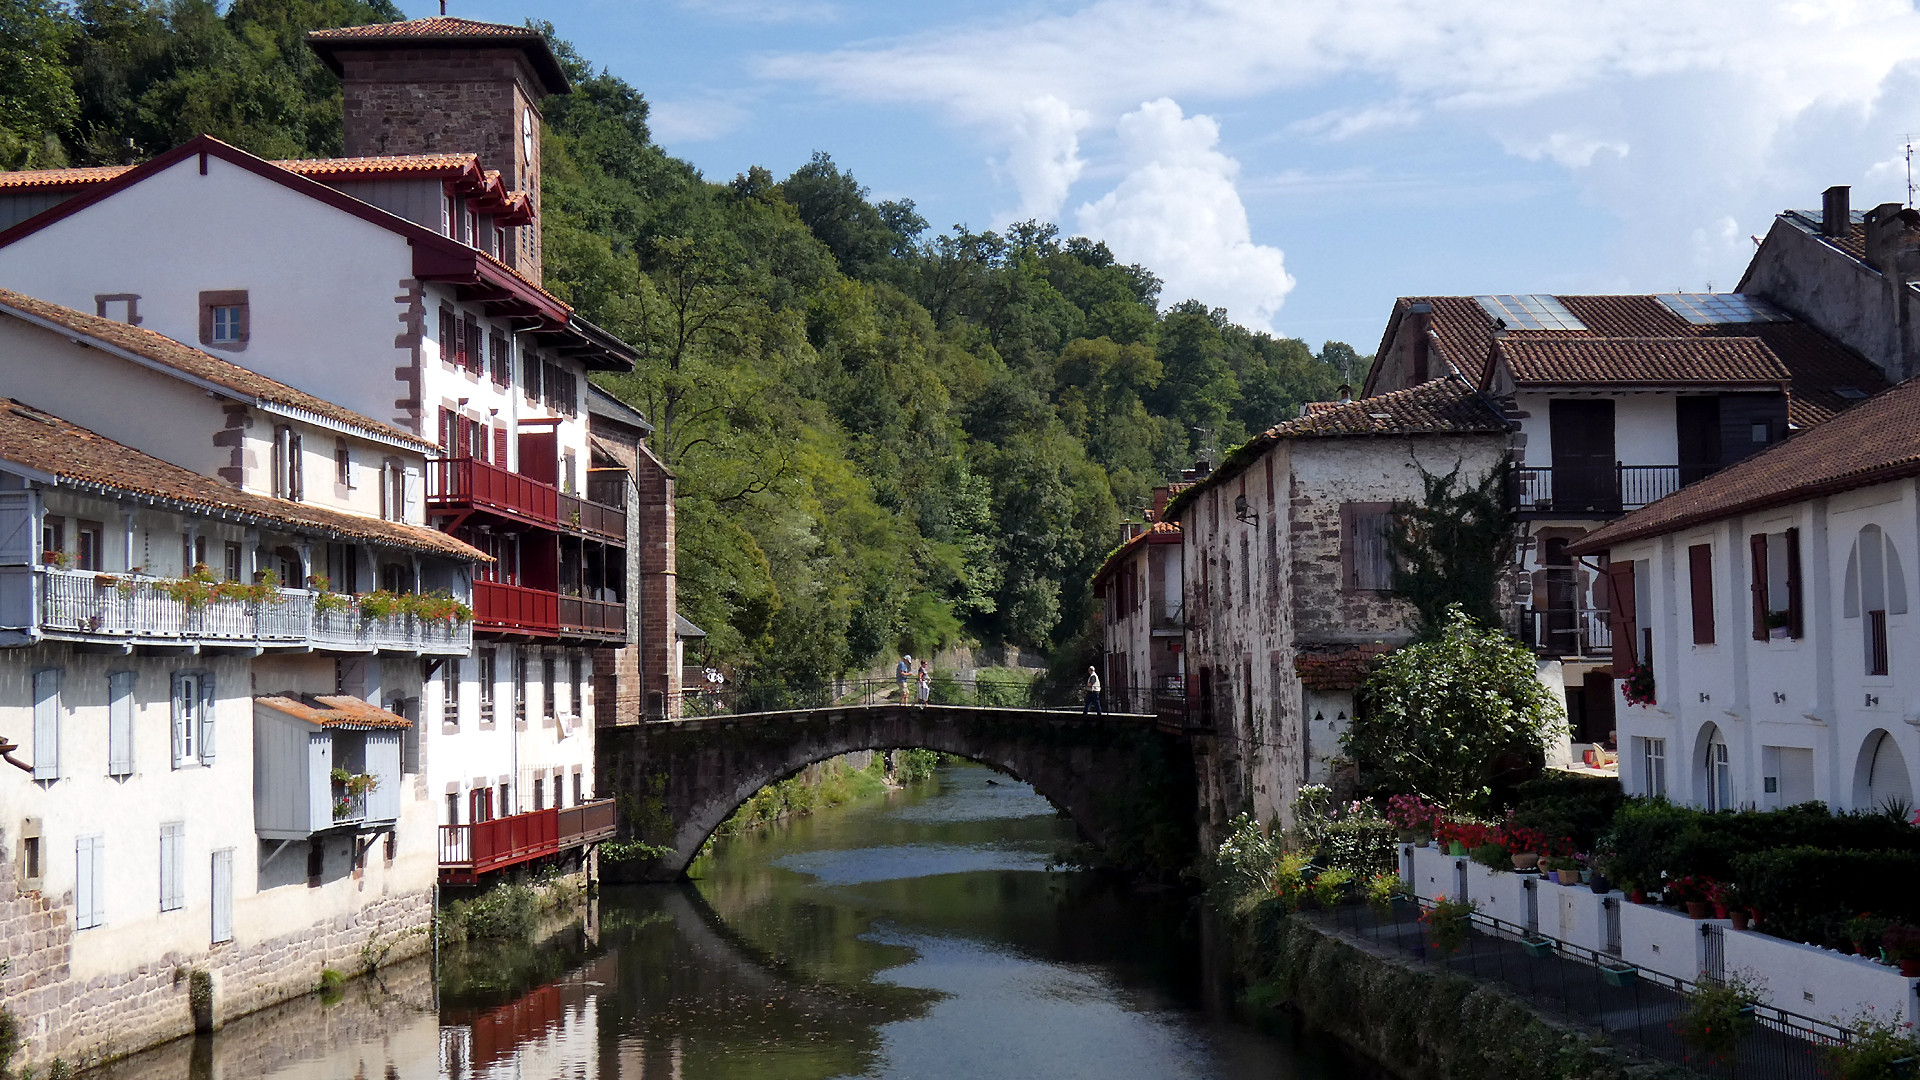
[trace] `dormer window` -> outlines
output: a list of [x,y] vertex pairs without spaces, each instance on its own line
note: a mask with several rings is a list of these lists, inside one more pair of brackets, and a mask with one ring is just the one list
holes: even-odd
[[469,209],[464,215],[465,227],[464,239],[470,246],[480,247],[480,241],[478,221],[478,215]]
[[201,344],[210,347],[237,351],[245,348],[250,336],[250,316],[247,290],[202,291],[199,295],[199,335]]

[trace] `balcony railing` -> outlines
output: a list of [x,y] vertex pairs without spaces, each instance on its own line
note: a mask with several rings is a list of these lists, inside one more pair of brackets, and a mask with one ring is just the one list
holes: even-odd
[[581,533],[622,545],[626,540],[626,511],[561,491],[554,486],[473,457],[433,458],[428,461],[428,504],[437,509],[472,506],[530,523]]
[[1679,490],[1683,480],[1680,466],[1618,466],[1587,468],[1524,468],[1514,470],[1515,503],[1521,512],[1548,512],[1573,515],[1612,515],[1642,507]]
[[604,636],[624,636],[626,632],[626,610],[624,604],[561,595],[559,599],[559,619],[561,627],[566,630]]
[[483,631],[545,635],[578,634],[600,637],[625,638],[627,628],[625,604],[593,600],[499,582],[475,581],[474,586],[475,624]]
[[548,808],[465,825],[443,825],[439,827],[439,859],[443,881],[458,884],[471,883],[483,874],[613,837],[618,813],[613,799],[592,801],[564,809]]
[[1546,608],[1522,610],[1522,637],[1527,645],[1543,654],[1567,657],[1609,657],[1611,653],[1611,632],[1608,610],[1580,608]]
[[40,630],[56,636],[138,643],[216,642],[263,646],[300,646],[347,651],[389,650],[454,655],[470,651],[473,628],[469,623],[393,614],[373,618],[362,611],[359,597],[338,596],[322,600],[320,593],[299,589],[279,589],[267,600],[214,598],[171,579],[37,567],[34,572]]
[[614,836],[617,822],[617,812],[614,800],[605,798],[558,810],[558,846],[563,849],[610,839]]

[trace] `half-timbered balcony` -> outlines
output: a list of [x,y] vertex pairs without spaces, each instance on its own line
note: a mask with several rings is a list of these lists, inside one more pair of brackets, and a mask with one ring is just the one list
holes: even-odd
[[1519,512],[1537,517],[1610,517],[1645,506],[1678,490],[1684,481],[1698,478],[1684,475],[1679,465],[1617,465],[1609,467],[1522,468],[1513,470],[1514,500]]
[[55,638],[137,645],[182,645],[205,644],[266,648],[285,647],[350,652],[384,651],[462,656],[471,650],[472,624],[456,619],[424,619],[402,612],[375,617],[363,610],[358,597],[330,596],[304,589],[276,589],[266,599],[222,598],[212,594],[217,584],[41,566],[28,575],[10,575],[0,581],[0,590],[30,584],[39,633]]

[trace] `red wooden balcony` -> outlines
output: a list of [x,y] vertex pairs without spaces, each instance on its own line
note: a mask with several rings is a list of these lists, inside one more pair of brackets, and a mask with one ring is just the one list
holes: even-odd
[[625,510],[561,492],[558,496],[558,520],[562,528],[624,546],[627,534],[627,520]]
[[559,602],[561,598],[557,593],[498,582],[480,580],[473,583],[475,629],[485,631],[556,635],[560,632]]
[[472,884],[482,874],[557,853],[560,849],[558,834],[558,811],[550,808],[466,825],[440,825],[439,859],[442,881],[451,884]]
[[428,460],[428,508],[442,513],[467,509],[482,510],[526,523],[558,529],[622,545],[626,543],[627,523],[625,510],[559,491],[555,486],[469,456]]
[[612,798],[587,802],[559,810],[559,844],[562,850],[610,839],[615,835],[617,823],[616,805]]
[[561,628],[567,632],[592,636],[625,638],[627,629],[625,604],[593,600],[563,595],[559,597],[559,620]]

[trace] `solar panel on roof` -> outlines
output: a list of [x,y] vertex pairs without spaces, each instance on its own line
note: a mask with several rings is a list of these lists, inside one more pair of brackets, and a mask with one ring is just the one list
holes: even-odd
[[1568,311],[1555,297],[1545,294],[1526,294],[1522,295],[1498,295],[1476,296],[1475,300],[1489,316],[1512,330],[1586,330],[1585,325]]
[[1791,321],[1790,317],[1761,299],[1737,293],[1677,293],[1660,295],[1656,298],[1676,315],[1693,325],[1716,325]]

